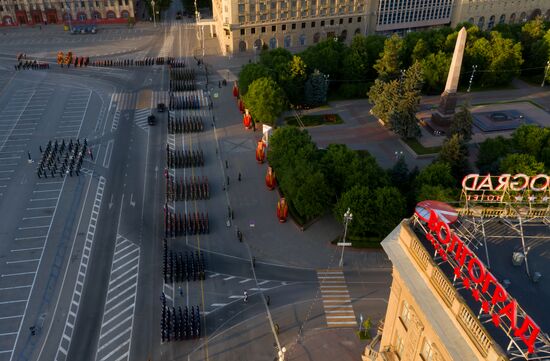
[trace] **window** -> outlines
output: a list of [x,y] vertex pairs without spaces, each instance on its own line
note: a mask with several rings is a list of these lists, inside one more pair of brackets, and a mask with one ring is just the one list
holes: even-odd
[[396,345],[395,343],[396,351],[396,352],[399,358],[401,358],[403,354],[404,346],[404,341],[400,334],[398,335],[396,339]]
[[95,7],[100,7],[99,1],[95,1]]
[[262,26],[264,27],[261,27],[261,33],[265,33],[266,31],[266,27]]
[[283,2],[280,3],[280,9],[286,9],[287,7],[287,3],[283,1]]
[[128,6],[128,0],[124,0],[125,5]]
[[434,359],[434,350],[430,342],[426,339],[425,339],[423,344],[421,352],[421,356],[424,361],[433,361]]
[[120,6],[122,6],[122,0],[118,0],[119,7]]
[[410,307],[406,301],[404,301],[401,313],[400,318],[405,328],[408,328],[409,323],[411,318],[411,314]]
[[276,14],[275,12],[271,12],[270,17],[271,20],[275,20],[276,18]]
[[256,9],[255,4],[250,4],[249,7],[249,13],[255,13],[256,11]]
[[316,27],[315,26],[315,22],[312,22],[311,25],[312,28]]
[[302,22],[301,24],[301,28],[304,29],[306,27],[306,23]]
[[274,32],[276,31],[276,27],[274,24],[271,28],[271,31]]
[[276,2],[271,2],[270,7],[272,10],[276,9]]
[[243,15],[240,15],[238,18],[240,24],[241,22],[241,24],[245,22],[245,16]]
[[361,17],[358,17],[357,20],[357,22],[361,22]]
[[322,20],[320,26],[325,26],[325,22],[326,21]]
[[238,11],[240,14],[244,14],[245,10],[245,5],[243,4],[239,4],[238,7]]
[[4,9],[2,5],[0,5],[0,11],[4,11]]
[[294,23],[291,25],[291,29],[294,30],[296,29],[296,23]]
[[[85,2],[83,1],[81,1],[80,6],[83,8],[85,8]],[[120,5],[122,5],[121,1],[119,4]]]
[[251,34],[255,34],[255,28],[251,28],[250,31]]
[[256,14],[253,13],[249,15],[249,21],[251,22],[255,22],[256,20]]
[[343,24],[343,18],[340,18],[339,20],[339,24]]
[[286,30],[286,24],[284,24],[281,26],[281,30],[284,31]]
[[354,18],[349,18],[348,21],[348,23],[352,23],[353,19]]
[[240,29],[240,35],[245,35],[245,29]]
[[334,25],[334,19],[332,19],[331,18],[330,23],[331,26]]

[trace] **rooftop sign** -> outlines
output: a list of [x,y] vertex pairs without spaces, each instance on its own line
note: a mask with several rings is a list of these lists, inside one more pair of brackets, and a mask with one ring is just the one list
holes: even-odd
[[462,185],[462,191],[463,199],[468,202],[481,203],[497,203],[510,202],[515,203],[548,204],[550,201],[550,176],[543,174],[531,176],[524,174],[515,174],[517,175],[505,174],[495,176],[489,175],[469,174],[463,178]]
[[469,248],[451,229],[448,223],[442,219],[434,209],[430,209],[428,216],[417,208],[416,215],[418,219],[427,225],[426,237],[434,247],[438,255],[454,269],[455,278],[462,282],[463,286],[470,291],[472,296],[476,301],[481,303],[481,308],[483,312],[491,316],[493,324],[503,330],[510,338],[512,342],[516,342],[514,338],[519,338],[527,349],[527,353],[535,352],[535,343],[540,332],[540,328],[528,314],[520,307],[515,299],[511,297],[478,257]]

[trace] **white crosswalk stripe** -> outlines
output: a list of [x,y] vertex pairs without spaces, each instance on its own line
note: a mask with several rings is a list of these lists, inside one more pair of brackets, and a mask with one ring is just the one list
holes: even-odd
[[324,307],[328,327],[356,327],[357,323],[344,275],[342,269],[323,269],[317,271],[317,276],[319,280],[321,293]]
[[131,92],[133,93],[122,93],[116,92],[118,93],[114,93],[113,99],[113,103],[117,104],[117,109],[122,111],[123,110],[132,110],[135,108],[137,100],[137,93]]
[[149,131],[149,127],[147,119],[150,114],[151,114],[151,110],[148,108],[144,108],[146,109],[137,109],[135,112],[134,119],[134,123],[139,127],[147,132]]
[[131,347],[131,341],[138,281],[140,251],[140,247],[120,235],[117,234],[106,299],[95,361],[120,361],[129,359]]

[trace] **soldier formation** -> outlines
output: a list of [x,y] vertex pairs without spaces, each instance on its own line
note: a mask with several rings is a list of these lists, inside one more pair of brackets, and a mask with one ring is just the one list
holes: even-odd
[[169,210],[167,206],[165,206],[165,237],[178,237],[187,235],[208,234],[209,232],[209,222],[208,213],[198,212],[173,212]]
[[39,147],[42,157],[37,168],[37,174],[40,179],[43,175],[47,179],[49,175],[54,178],[58,173],[61,178],[68,174],[72,177],[73,172],[79,177],[82,164],[87,151],[87,141],[85,138],[81,144],[80,139],[78,139],[74,143],[72,138],[67,144],[64,139],[59,143],[56,139],[54,142],[49,141],[45,148]]
[[201,337],[200,311],[199,306],[191,306],[190,310],[186,305],[182,311],[182,306],[174,307],[170,307],[166,305],[166,297],[163,292],[161,299],[162,303],[161,326],[161,338],[162,342],[181,341]]
[[202,252],[197,251],[193,252],[176,252],[168,249],[166,239],[164,239],[163,268],[163,276],[165,283],[205,280],[205,261]]
[[49,69],[49,65],[48,63],[38,62],[35,60],[34,61],[30,60],[26,60],[24,61],[19,61],[17,65],[16,63],[14,66],[15,70],[40,70]]
[[182,61],[173,57],[147,57],[142,59],[110,59],[96,60],[92,62],[92,66],[103,67],[123,67],[142,66],[163,65],[167,64],[173,67],[178,65]]
[[170,91],[174,92],[175,91],[186,91],[195,90],[196,88],[195,71],[191,69],[175,68],[170,68]]
[[207,177],[203,177],[201,179],[193,177],[185,179],[181,178],[173,180],[175,179],[169,175],[166,180],[167,197],[166,197],[168,202],[177,201],[204,200],[209,199],[209,186]]
[[204,158],[202,150],[173,150],[175,151],[170,150],[168,144],[166,148],[167,156],[167,164],[168,168],[179,168],[200,167],[204,166]]
[[169,134],[176,134],[187,133],[202,132],[204,129],[204,124],[201,116],[184,116],[183,118],[175,117],[170,117],[168,121],[168,130]]
[[187,94],[183,92],[176,93],[171,91],[169,99],[169,106],[170,110],[193,109],[200,109],[201,103],[199,97],[195,94]]

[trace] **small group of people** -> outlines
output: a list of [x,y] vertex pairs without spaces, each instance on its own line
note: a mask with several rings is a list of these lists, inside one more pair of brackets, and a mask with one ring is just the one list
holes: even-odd
[[[87,139],[85,138],[82,143],[79,138],[75,142],[71,139],[67,144],[64,139],[59,143],[56,139],[53,143],[50,139],[44,150],[40,145],[39,150],[42,156],[37,168],[37,174],[39,178],[43,177],[48,178],[48,175],[55,177],[57,173],[61,177],[68,175],[72,177],[73,172],[79,177],[84,158],[88,154],[93,161],[92,150],[87,148]],[[28,152],[29,162],[32,161],[30,152]]]
[[16,71],[21,70],[42,70],[49,69],[49,63],[41,62],[36,61],[38,60],[26,60],[24,61],[19,61],[18,64],[15,64],[14,67]]

